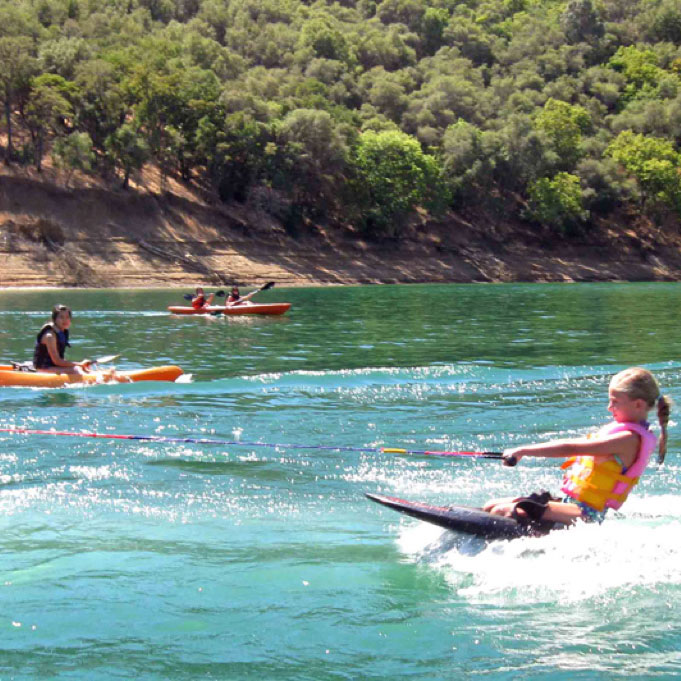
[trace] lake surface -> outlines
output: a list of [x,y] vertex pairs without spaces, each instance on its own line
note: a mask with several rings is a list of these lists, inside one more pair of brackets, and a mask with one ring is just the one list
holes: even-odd
[[[0,291],[0,361],[31,359],[35,335],[55,302],[73,307],[71,360],[120,352],[121,370],[172,362],[192,374],[192,383],[115,385],[47,390],[0,388],[0,426],[178,437],[205,437],[281,446],[179,444],[0,433],[0,679],[288,680],[403,679],[678,679],[681,675],[681,476],[677,414],[672,413],[669,453],[664,468],[652,466],[622,510],[601,526],[583,526],[547,537],[485,544],[402,517],[365,500],[365,490],[438,503],[480,505],[488,498],[559,487],[558,462],[523,460],[517,468],[504,468],[497,461],[443,460],[378,453],[381,446],[421,449],[499,449],[539,439],[583,434],[607,421],[607,384],[611,374],[632,364],[652,368],[663,388],[681,406],[681,284],[582,284],[578,285],[450,285],[275,289],[256,296],[260,302],[290,301],[294,306],[284,318],[184,318],[166,314],[166,305],[181,303],[183,291]],[[285,444],[369,448],[367,452],[290,447]]]

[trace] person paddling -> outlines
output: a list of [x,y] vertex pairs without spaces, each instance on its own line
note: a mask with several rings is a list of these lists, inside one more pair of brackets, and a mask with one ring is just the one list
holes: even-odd
[[203,308],[212,304],[215,294],[211,293],[206,297],[204,290],[201,286],[196,288],[195,296],[191,302],[193,308],[198,310]]
[[66,348],[70,347],[69,340],[69,330],[72,319],[72,313],[69,307],[62,305],[54,305],[52,312],[52,322],[44,325],[37,335],[33,363],[36,370],[55,373],[82,374],[88,371],[93,361],[86,359],[76,363],[65,359]]
[[241,305],[246,303],[255,295],[260,292],[271,289],[275,284],[275,282],[271,281],[250,292],[250,293],[242,297],[237,285],[233,286],[226,302],[226,306],[229,307],[236,305]]
[[238,286],[234,285],[232,288],[226,302],[228,306],[239,302],[242,300]]
[[648,412],[656,407],[660,431],[658,462],[663,463],[666,451],[667,427],[671,406],[670,398],[661,394],[657,381],[649,371],[636,367],[619,372],[613,377],[609,386],[608,410],[615,420],[601,428],[593,437],[559,440],[504,450],[503,458],[505,465],[514,465],[524,457],[568,458],[562,466],[565,472],[561,488],[562,498],[553,497],[547,492],[536,493],[526,497],[488,501],[482,509],[493,514],[515,518],[521,522],[535,521],[571,524],[578,519],[590,522],[602,522],[608,510],[620,508],[644,471],[658,440],[650,430],[647,420]]

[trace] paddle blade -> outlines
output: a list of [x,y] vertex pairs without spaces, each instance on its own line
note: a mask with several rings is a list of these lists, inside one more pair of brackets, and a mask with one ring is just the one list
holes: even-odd
[[275,286],[275,282],[274,281],[270,281],[265,284],[258,290],[263,291],[264,291],[274,287]]
[[224,290],[220,290],[215,293],[216,298],[217,297],[223,297],[225,296],[225,292]]
[[186,300],[190,301],[193,299],[193,295],[191,294],[184,294],[183,298]]
[[104,356],[93,360],[93,363],[100,364],[106,364],[110,363],[114,361],[121,356],[119,355],[107,355],[109,356]]

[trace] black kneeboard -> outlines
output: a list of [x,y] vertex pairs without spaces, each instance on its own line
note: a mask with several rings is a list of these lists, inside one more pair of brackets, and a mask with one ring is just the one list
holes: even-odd
[[510,539],[526,536],[541,536],[552,530],[566,527],[562,523],[542,522],[532,522],[524,523],[509,517],[493,515],[478,508],[462,506],[452,506],[444,507],[431,505],[426,503],[409,501],[398,498],[368,493],[364,493],[370,500],[397,511],[426,522],[451,530],[465,533],[488,539]]

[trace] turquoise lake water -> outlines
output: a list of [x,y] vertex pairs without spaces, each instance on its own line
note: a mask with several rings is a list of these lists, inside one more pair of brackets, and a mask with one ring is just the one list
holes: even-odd
[[[584,526],[545,537],[485,544],[404,517],[366,501],[363,492],[379,492],[441,504],[481,505],[487,498],[559,487],[559,463],[534,459],[508,469],[493,461],[427,459],[374,452],[160,443],[0,433],[0,679],[286,680],[441,679],[678,679],[681,675],[681,512],[678,413],[672,414],[668,460],[663,468],[652,466],[620,513],[601,526]],[[441,285],[292,289],[274,288],[255,300],[292,302],[292,310],[281,318],[182,318],[165,313],[166,305],[182,303],[182,291],[0,291],[0,361],[30,359],[35,334],[57,301],[74,308],[71,359],[118,353],[121,370],[172,362],[193,375],[189,384],[146,383],[43,390],[0,388],[0,426],[317,445],[497,450],[538,439],[578,435],[605,423],[609,375],[632,364],[652,368],[665,391],[681,406],[681,284],[592,284],[588,285]]]

